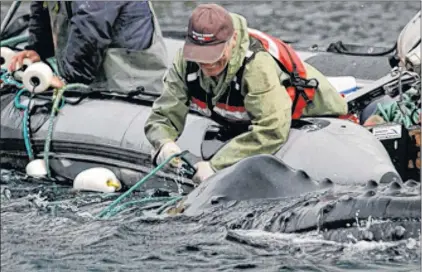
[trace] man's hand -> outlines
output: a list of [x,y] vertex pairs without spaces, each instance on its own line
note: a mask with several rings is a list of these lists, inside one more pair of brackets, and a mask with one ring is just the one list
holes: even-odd
[[206,161],[200,161],[194,165],[195,169],[197,170],[196,173],[193,178],[193,181],[197,183],[201,183],[202,182],[210,177],[215,174],[215,172],[211,166],[210,162]]
[[32,61],[33,63],[38,62],[41,60],[41,59],[38,53],[33,50],[23,50],[15,55],[11,60],[11,62],[9,65],[8,70],[11,72],[15,71],[17,68],[18,67],[22,67],[23,65],[23,60],[26,58]]
[[[171,156],[178,153],[181,153],[182,151],[174,141],[170,141],[172,142],[165,143],[161,148],[159,151],[158,155],[153,154],[153,163],[155,158],[155,164],[158,165],[162,163],[168,159]],[[181,166],[181,162],[180,158],[174,158],[174,159],[170,161],[170,165],[175,168],[179,168]]]
[[51,81],[50,86],[54,88],[59,89],[65,86],[65,84],[59,77],[55,76],[54,75]]

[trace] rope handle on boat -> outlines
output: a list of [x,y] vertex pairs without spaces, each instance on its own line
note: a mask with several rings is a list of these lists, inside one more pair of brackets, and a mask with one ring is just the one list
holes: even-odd
[[180,158],[187,164],[182,167],[187,167],[186,170],[190,171],[195,170],[189,174],[195,174],[196,171],[193,165],[184,157],[188,152],[187,150],[183,151],[184,152],[174,154],[168,158],[163,162],[156,167],[127,191],[120,196],[115,200],[107,207],[100,212],[97,216],[99,218],[103,217],[104,215],[112,213],[115,214],[127,206],[139,203],[151,202],[167,200],[169,201],[163,205],[157,212],[158,214],[168,206],[182,198],[182,196],[168,197],[148,197],[143,199],[130,202],[124,204],[120,206],[115,210],[112,209],[136,189],[145,183],[169,162],[175,158]]

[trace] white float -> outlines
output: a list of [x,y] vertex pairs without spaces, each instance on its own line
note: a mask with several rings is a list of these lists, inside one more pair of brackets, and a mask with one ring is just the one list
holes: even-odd
[[43,159],[35,159],[27,164],[26,169],[26,174],[31,177],[37,178],[41,178],[46,176],[47,174],[47,170],[45,162]]
[[75,190],[86,191],[92,191],[108,193],[112,193],[120,190],[122,186],[120,182],[112,171],[106,168],[98,167],[94,167],[96,168],[91,168],[83,171],[76,176],[73,183],[73,187]]
[[1,68],[4,69],[8,69],[9,63],[10,65],[11,60],[16,54],[16,52],[11,49],[7,47],[1,47],[0,50],[0,60]]
[[22,78],[22,82],[26,89],[32,92],[37,93],[43,92],[49,88],[53,77],[53,72],[51,68],[46,64],[42,62],[38,62],[29,66],[25,71]]

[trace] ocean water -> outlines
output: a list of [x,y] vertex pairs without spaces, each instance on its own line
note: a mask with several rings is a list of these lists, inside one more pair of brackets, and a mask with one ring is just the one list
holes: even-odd
[[[229,210],[217,210],[194,217],[180,216],[164,217],[134,207],[106,220],[98,220],[95,216],[116,198],[92,193],[73,193],[68,186],[57,185],[47,182],[27,179],[23,174],[1,169],[1,271],[242,271],[421,271],[420,237],[396,241],[357,241],[352,238],[348,241],[339,242],[323,240],[320,232],[315,231],[304,234],[267,233],[261,226],[254,229],[236,229],[231,227],[236,220],[256,208],[265,209],[266,205],[285,210],[302,199],[289,199],[289,201],[238,203]],[[317,45],[323,48],[339,40],[349,43],[388,47],[392,46],[401,29],[421,6],[421,1],[405,2],[359,2],[333,2],[225,1],[217,1],[230,10],[243,14],[251,26],[287,40],[292,40],[303,46]],[[161,1],[153,2],[163,30],[181,30],[186,28],[188,16],[196,4],[203,1]],[[9,4],[2,2],[1,13],[3,18]],[[21,9],[20,15],[28,10],[26,2]]]

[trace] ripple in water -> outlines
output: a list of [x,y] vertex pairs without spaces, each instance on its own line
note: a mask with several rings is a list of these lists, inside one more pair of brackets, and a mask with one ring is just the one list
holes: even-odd
[[[411,239],[389,242],[375,242],[352,240],[345,242],[336,242],[323,239],[322,233],[316,231],[304,234],[293,234],[271,233],[256,229],[244,230],[232,230],[228,228],[231,222],[244,215],[249,206],[253,208],[269,205],[282,208],[295,204],[279,202],[275,203],[231,204],[230,210],[221,208],[194,218],[183,216],[160,217],[135,207],[129,212],[123,212],[107,220],[99,220],[94,217],[114,199],[91,193],[80,194],[75,198],[64,198],[65,194],[69,195],[70,189],[63,187],[56,190],[56,197],[51,194],[49,200],[42,196],[44,192],[38,185],[27,181],[12,172],[2,171],[2,180],[1,189],[3,193],[10,189],[10,198],[2,202],[1,211],[1,233],[2,271],[105,271],[119,269],[126,271],[160,270],[193,271],[235,271],[239,270],[256,271],[344,271],[351,269],[366,271],[403,271],[420,268],[420,240]],[[13,191],[15,187],[31,193],[37,187],[38,194],[30,193],[24,196]],[[362,229],[374,224],[373,219],[356,224]]]

